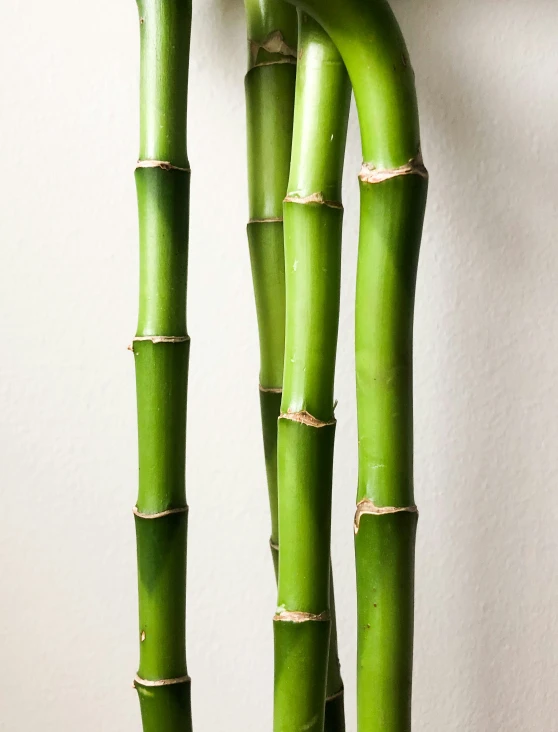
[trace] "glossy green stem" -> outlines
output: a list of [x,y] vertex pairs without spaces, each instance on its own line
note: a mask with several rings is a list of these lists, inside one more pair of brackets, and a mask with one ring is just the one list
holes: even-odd
[[[356,319],[356,353],[359,450],[359,477],[357,501],[360,508],[370,512],[361,514],[355,540],[358,604],[358,732],[409,732],[411,725],[414,571],[414,549],[417,519],[413,491],[412,339],[415,284],[427,182],[418,174],[395,177],[378,184],[361,182],[361,236],[358,261]],[[387,507],[400,510],[393,513],[382,513],[376,509]]]
[[[351,88],[348,77],[338,51],[319,25],[302,13],[299,17],[299,53],[292,152],[288,192],[284,205],[285,233],[286,323],[283,395],[278,434],[279,554],[278,610],[275,619],[275,675],[274,732],[323,732],[326,696],[331,695],[326,729],[343,730],[342,687],[336,655],[328,653],[330,638],[330,548],[332,471],[335,428],[333,390],[339,311],[342,224],[341,183]],[[328,655],[333,657],[327,687]]]
[[187,512],[185,481],[186,396],[190,344],[186,324],[186,300],[190,178],[186,148],[186,116],[191,3],[184,0],[142,0],[139,5],[141,48],[140,113],[140,158],[136,172],[140,241],[140,285],[138,326],[133,344],[136,372],[138,423],[139,491],[135,512],[138,565],[139,627],[140,663],[135,685],[139,695],[144,732],[191,732],[190,682],[187,670],[185,644],[185,607]]
[[245,0],[248,41],[248,71],[245,78],[247,130],[248,185],[250,221],[247,228],[258,323],[260,350],[260,396],[263,436],[271,519],[271,547],[278,545],[277,502],[277,420],[279,416],[283,375],[285,307],[283,220],[282,204],[287,188],[291,150],[296,70],[297,23],[295,10],[280,0]]
[[288,0],[313,15],[329,33],[341,53],[353,85],[359,117],[364,164],[361,176],[361,216],[356,305],[356,353],[359,453],[359,476],[355,542],[358,598],[357,703],[359,732],[409,732],[411,725],[411,701],[414,579],[414,546],[417,516],[414,504],[412,461],[412,330],[416,273],[428,181],[420,156],[419,126],[413,73],[401,31],[386,0]]

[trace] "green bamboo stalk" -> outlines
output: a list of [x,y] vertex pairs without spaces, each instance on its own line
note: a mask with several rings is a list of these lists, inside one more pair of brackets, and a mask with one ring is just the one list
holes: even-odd
[[346,0],[341,4],[333,0],[295,0],[293,4],[305,8],[326,28],[341,53],[353,85],[359,115],[364,161],[360,176],[361,216],[356,307],[356,357],[359,445],[359,476],[355,530],[358,608],[358,732],[408,732],[411,728],[411,705],[415,534],[418,515],[413,497],[412,386],[412,331],[416,274],[427,188],[427,174],[421,159],[418,117],[414,79],[403,37],[387,1]]
[[140,240],[140,288],[138,325],[132,348],[135,357],[138,421],[139,489],[135,513],[138,564],[140,665],[134,682],[139,696],[144,732],[191,732],[190,680],[187,672],[185,645],[185,602],[187,515],[185,474],[186,393],[190,342],[186,326],[186,300],[190,174],[186,148],[186,117],[191,15],[190,0],[139,0],[141,52],[140,75],[140,154],[136,171]]
[[[278,534],[277,466],[277,428],[282,396],[285,327],[285,290],[283,212],[283,201],[287,188],[291,151],[296,73],[298,24],[296,12],[281,0],[245,0],[248,36],[248,71],[246,79],[248,166],[250,217],[248,234],[260,340],[260,404],[271,521],[270,543],[276,576],[278,572],[279,543]],[[339,667],[332,586],[330,603],[332,611],[325,732],[344,732],[343,688]]]
[[277,515],[277,422],[280,411],[283,371],[285,318],[285,300],[283,218],[282,204],[287,188],[291,150],[296,70],[297,26],[296,11],[281,0],[245,0],[248,40],[248,70],[245,81],[247,123],[248,183],[250,220],[247,228],[258,322],[260,350],[260,401],[271,520],[271,545],[275,568],[277,573],[278,534]]
[[339,311],[342,221],[341,184],[351,88],[345,68],[334,45],[318,24],[304,14],[299,14],[299,56],[291,164],[288,191],[284,204],[285,230],[286,324],[283,395],[278,433],[279,545],[278,609],[275,618],[275,687],[274,732],[320,732],[324,731],[326,694],[330,699],[326,729],[344,729],[342,702],[342,683],[337,663],[330,667],[329,683],[326,688],[330,635],[330,546],[332,469],[335,426],[333,392]]

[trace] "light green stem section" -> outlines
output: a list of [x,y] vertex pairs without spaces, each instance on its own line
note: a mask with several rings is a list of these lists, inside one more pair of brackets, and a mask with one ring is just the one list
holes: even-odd
[[[365,166],[361,178],[361,217],[356,306],[356,357],[359,445],[359,475],[358,496],[360,520],[355,540],[358,605],[358,732],[409,732],[411,725],[411,700],[413,623],[414,545],[417,515],[414,509],[412,462],[412,330],[415,282],[427,187],[426,172],[420,159],[420,138],[414,78],[403,37],[387,0],[288,0],[308,12],[327,30],[340,52],[353,85],[359,117]],[[380,507],[395,509],[389,512],[377,511]]]
[[[279,421],[278,463],[279,493],[279,560],[278,611],[275,621],[275,687],[274,732],[323,732],[326,696],[343,690],[336,657],[330,667],[329,683],[326,687],[330,633],[330,545],[332,468],[335,425],[333,417],[333,387],[339,311],[342,210],[341,182],[350,97],[349,79],[336,48],[318,24],[302,13],[299,17],[299,57],[291,165],[288,193],[284,206],[285,228],[286,324],[282,417]],[[339,695],[328,708],[327,730],[344,730],[342,699]]]
[[140,291],[138,325],[133,345],[136,373],[138,420],[139,486],[135,520],[137,535],[140,663],[135,685],[139,694],[144,732],[191,732],[190,690],[185,653],[185,606],[187,511],[185,488],[186,401],[189,347],[186,323],[186,299],[190,177],[186,147],[186,120],[191,3],[184,0],[142,0],[139,4],[141,52],[140,107],[140,161],[136,171],[140,240]]

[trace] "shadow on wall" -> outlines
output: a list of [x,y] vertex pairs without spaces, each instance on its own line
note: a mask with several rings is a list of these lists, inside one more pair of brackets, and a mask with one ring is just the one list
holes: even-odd
[[441,719],[467,721],[466,729],[551,729],[553,722],[551,681],[558,652],[556,639],[547,632],[556,625],[553,609],[557,593],[555,574],[556,545],[554,522],[557,514],[550,496],[556,477],[557,421],[551,404],[556,404],[555,348],[545,334],[554,332],[556,265],[553,232],[557,231],[558,150],[555,132],[558,105],[550,92],[558,71],[558,55],[555,49],[558,18],[552,2],[528,3],[518,0],[502,3],[431,0],[419,3],[400,0],[393,5],[405,32],[417,79],[425,156],[431,180],[417,298],[416,365],[417,500],[423,510],[419,530],[417,617],[416,715],[419,729],[442,729]]

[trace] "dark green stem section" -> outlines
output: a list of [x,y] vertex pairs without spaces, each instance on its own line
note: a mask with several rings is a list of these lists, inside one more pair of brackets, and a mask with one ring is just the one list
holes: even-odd
[[414,78],[403,37],[387,0],[288,0],[308,12],[324,27],[340,51],[353,85],[360,123],[364,164],[361,176],[361,217],[356,306],[356,356],[359,445],[359,478],[355,541],[358,603],[358,732],[409,732],[411,727],[411,690],[413,643],[414,546],[417,516],[413,495],[412,384],[412,330],[416,274],[428,180],[420,155],[419,127]]
[[139,695],[144,732],[192,732],[190,693],[185,647],[187,511],[185,481],[186,397],[190,345],[186,325],[186,300],[190,177],[186,147],[186,119],[191,3],[184,0],[144,0],[139,3],[141,46],[140,118],[140,158],[136,172],[140,241],[140,285],[138,326],[133,345],[136,373],[138,424],[139,490],[135,513],[138,565],[139,627],[140,664],[135,684]]
[[[318,732],[344,729],[342,686],[336,651],[336,633],[331,633],[330,570],[331,491],[335,422],[333,416],[333,388],[339,312],[341,237],[342,219],[341,182],[350,97],[350,83],[337,49],[322,29],[307,16],[299,15],[299,55],[292,154],[288,193],[284,205],[285,229],[286,328],[282,413],[278,434],[279,525],[279,562],[278,609],[275,621],[275,685],[274,732]],[[332,696],[325,720],[326,696]],[[330,639],[334,646],[328,654]]]

